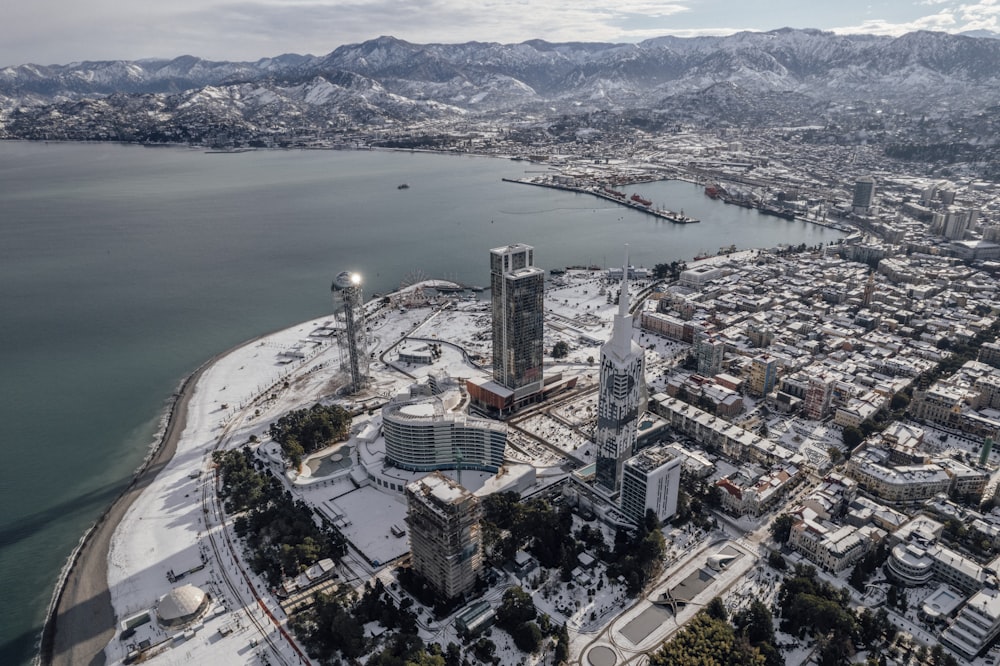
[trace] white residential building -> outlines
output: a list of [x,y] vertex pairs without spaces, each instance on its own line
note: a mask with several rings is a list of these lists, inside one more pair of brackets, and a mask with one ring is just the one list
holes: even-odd
[[621,486],[621,506],[624,513],[637,524],[642,524],[647,510],[653,510],[659,520],[663,522],[669,519],[676,513],[682,461],[667,445],[645,449],[624,462]]

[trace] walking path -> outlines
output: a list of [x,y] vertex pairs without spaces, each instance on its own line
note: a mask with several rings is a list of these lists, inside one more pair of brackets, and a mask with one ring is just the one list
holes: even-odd
[[109,547],[113,533],[130,506],[170,461],[175,453],[178,439],[186,424],[188,402],[202,373],[224,354],[220,354],[204,364],[185,380],[176,394],[168,416],[168,421],[160,442],[126,488],[83,537],[80,545],[71,557],[57,587],[43,630],[40,651],[40,664],[53,666],[86,664],[94,666],[104,663],[104,647],[114,635],[115,617],[107,580],[107,566]]

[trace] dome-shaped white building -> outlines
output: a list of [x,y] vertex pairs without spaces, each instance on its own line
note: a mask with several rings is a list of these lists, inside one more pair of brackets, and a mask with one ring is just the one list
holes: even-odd
[[203,615],[210,605],[210,596],[199,588],[191,584],[186,584],[173,590],[160,599],[156,608],[156,615],[161,625],[170,628],[183,626],[195,621]]

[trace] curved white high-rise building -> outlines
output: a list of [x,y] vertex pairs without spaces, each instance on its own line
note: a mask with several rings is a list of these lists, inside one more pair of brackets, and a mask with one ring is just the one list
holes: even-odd
[[430,471],[444,469],[471,469],[496,473],[503,464],[508,429],[504,423],[471,417],[464,413],[450,411],[458,402],[457,396],[447,394],[441,395],[396,398],[382,408],[382,427],[385,443],[386,461],[402,469],[417,471]]

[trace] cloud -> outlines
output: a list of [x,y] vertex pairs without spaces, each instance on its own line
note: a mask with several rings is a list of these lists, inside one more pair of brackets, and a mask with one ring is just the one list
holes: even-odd
[[947,0],[922,0],[916,4],[924,6],[951,5],[935,13],[922,16],[911,20],[898,22],[882,19],[874,19],[866,20],[856,25],[832,28],[834,32],[845,34],[866,34],[899,35],[918,30],[942,31],[955,33],[973,30],[997,30],[1000,25],[1000,3],[996,0],[981,0],[975,3],[960,4]]
[[[288,2],[237,2],[213,5],[188,13],[178,30],[187,40],[196,41],[222,35],[227,42],[253,47],[258,54],[269,45],[283,44],[283,49],[324,53],[343,43],[355,43],[381,35],[390,35],[416,42],[460,42],[469,40],[515,42],[538,38],[554,41],[634,41],[645,37],[648,33],[663,34],[663,29],[651,29],[648,22],[635,21],[636,17],[651,21],[687,11],[686,5],[638,0],[610,3],[606,0],[552,0],[542,3],[525,0],[470,2],[463,0],[420,0],[404,3],[393,0],[354,0],[334,3]],[[274,54],[274,46],[266,52]]]
[[872,19],[866,20],[856,25],[830,28],[834,32],[840,34],[870,34],[896,36],[915,31],[924,30],[935,31],[956,32],[965,28],[958,28],[958,22],[952,9],[945,9],[937,13],[920,17],[913,20],[901,22],[894,22],[883,19]]
[[962,30],[991,30],[996,31],[998,28],[998,17],[1000,17],[1000,5],[994,0],[983,0],[974,4],[963,4],[958,7],[958,11],[964,24]]

